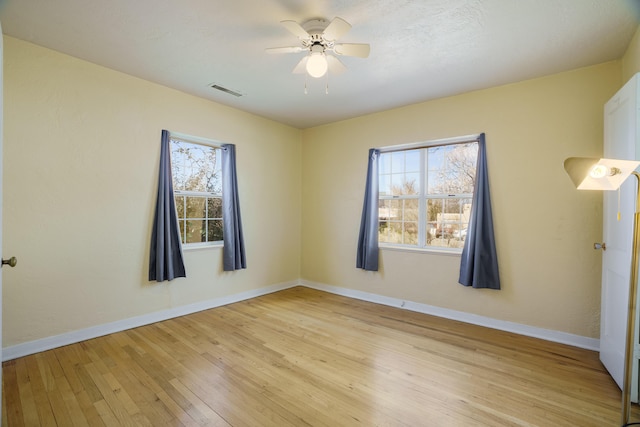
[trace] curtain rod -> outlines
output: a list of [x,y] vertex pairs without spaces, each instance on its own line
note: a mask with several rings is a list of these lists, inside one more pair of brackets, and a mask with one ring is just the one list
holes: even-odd
[[413,149],[418,149],[427,147],[440,146],[470,142],[477,142],[479,139],[481,134],[473,134],[469,135],[428,141],[404,144],[382,147],[378,148],[381,153],[385,153],[399,151],[403,151]]

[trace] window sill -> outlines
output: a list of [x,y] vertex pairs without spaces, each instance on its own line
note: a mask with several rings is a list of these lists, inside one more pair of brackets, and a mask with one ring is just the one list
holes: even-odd
[[454,256],[460,257],[462,253],[462,250],[449,250],[445,249],[423,248],[419,248],[406,246],[392,245],[386,244],[382,245],[382,244],[378,247],[383,250],[387,250],[404,252],[417,253],[424,253],[437,255]]
[[214,243],[196,244],[189,244],[187,245],[183,244],[182,247],[183,251],[187,252],[188,251],[201,250],[206,249],[219,248],[223,248],[223,245],[224,246],[222,242],[218,243]]

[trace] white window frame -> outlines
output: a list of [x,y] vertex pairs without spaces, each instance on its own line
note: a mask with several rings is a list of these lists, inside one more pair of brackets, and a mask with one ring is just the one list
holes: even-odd
[[[172,141],[178,141],[190,144],[200,145],[217,149],[221,149],[223,144],[222,142],[212,140],[200,137],[193,136],[175,132],[170,132],[169,135],[170,147]],[[207,242],[201,242],[185,243],[185,236],[181,233],[180,237],[183,250],[189,250],[216,247],[223,247],[223,240]],[[174,184],[173,190],[174,196],[174,202],[176,196],[187,196],[208,198],[220,198],[222,201],[222,191],[218,194],[211,192],[200,192],[181,190],[175,188],[175,183]],[[182,220],[178,216],[177,208],[178,207],[176,203],[176,214],[179,222]],[[186,212],[186,206],[183,206],[183,212]],[[182,219],[185,223],[186,228],[186,217]],[[175,181],[172,174],[172,180],[174,183]],[[173,150],[171,150],[171,154],[173,155]]]
[[386,249],[403,250],[413,252],[428,252],[458,255],[462,254],[462,248],[452,248],[448,247],[427,245],[427,204],[428,200],[465,199],[470,199],[473,204],[473,194],[471,193],[432,195],[426,194],[427,188],[427,173],[425,165],[425,150],[432,147],[473,143],[479,143],[480,134],[464,136],[421,142],[382,147],[379,150],[381,154],[414,150],[420,150],[420,182],[421,182],[419,195],[397,196],[391,195],[383,196],[379,196],[377,200],[398,200],[419,199],[418,224],[418,245],[410,244],[379,242],[380,247]]

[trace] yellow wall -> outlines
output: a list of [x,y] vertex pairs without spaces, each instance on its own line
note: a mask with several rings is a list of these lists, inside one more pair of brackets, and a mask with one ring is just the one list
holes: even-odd
[[627,49],[625,54],[622,59],[622,76],[623,82],[627,82],[635,73],[640,72],[640,25]]
[[[588,337],[598,337],[599,328],[601,255],[591,248],[601,237],[601,194],[576,191],[563,169],[564,158],[571,156],[599,156],[602,152],[603,124],[603,104],[621,87],[619,62],[612,62],[547,77],[418,104],[310,129],[303,131],[302,170],[303,211],[302,280],[343,287]],[[381,272],[365,272],[355,268],[355,257],[369,148],[465,135],[486,132],[489,170],[502,290],[476,290],[457,285],[460,256],[381,250]]]
[[[5,347],[113,321],[299,279],[300,227],[300,131],[286,126],[5,36],[4,131],[4,253],[19,258],[18,268],[4,270],[3,343]],[[249,269],[231,273],[221,272],[221,249],[206,249],[184,252],[188,278],[160,283],[147,281],[150,231],[155,200],[161,129],[236,144],[239,187]]]

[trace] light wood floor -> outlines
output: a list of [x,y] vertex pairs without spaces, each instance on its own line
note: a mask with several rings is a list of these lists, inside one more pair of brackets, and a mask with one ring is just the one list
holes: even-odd
[[3,363],[2,426],[144,425],[149,426],[388,426],[619,426],[620,392],[598,360],[598,353],[351,299],[300,287],[17,359]]

